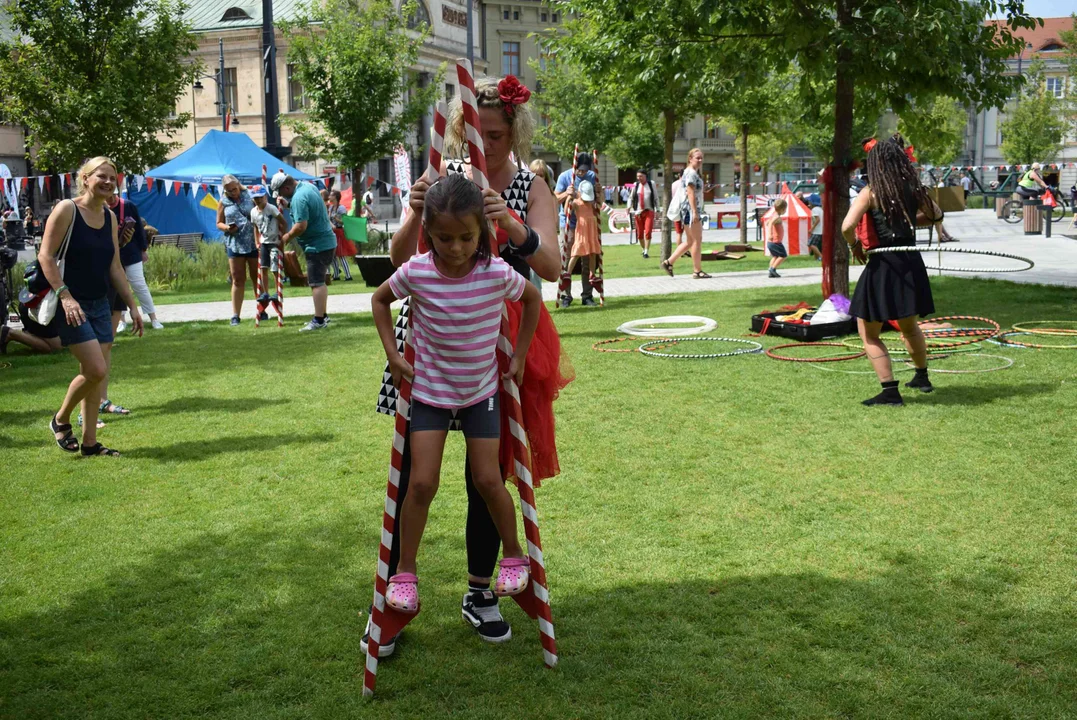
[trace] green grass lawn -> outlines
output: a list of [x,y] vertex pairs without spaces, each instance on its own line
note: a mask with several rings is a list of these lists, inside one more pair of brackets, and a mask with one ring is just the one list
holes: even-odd
[[[936,375],[934,395],[907,395],[905,408],[863,408],[858,402],[879,388],[871,377],[833,374],[756,355],[708,361],[678,361],[594,353],[589,347],[628,319],[669,314],[702,314],[719,320],[718,335],[741,337],[753,312],[817,296],[812,287],[616,299],[606,309],[572,308],[554,314],[578,377],[557,403],[563,473],[537,492],[561,663],[553,672],[542,668],[537,629],[511,602],[503,604],[515,637],[504,646],[484,646],[458,618],[465,568],[461,438],[450,437],[441,485],[420,556],[424,608],[380,670],[377,699],[363,701],[360,638],[372,592],[392,423],[372,410],[384,360],[369,316],[338,316],[323,334],[212,323],[181,325],[116,344],[112,398],[135,411],[110,422],[99,437],[127,456],[84,460],[60,453],[45,426],[75,368],[70,356],[7,356],[0,385],[0,718],[421,718],[444,717],[624,718],[799,717],[1061,718],[1077,716],[1077,596],[1074,589],[1077,352],[989,349],[1016,360],[1011,370],[979,375]],[[997,282],[933,279],[939,313],[985,315],[1006,323],[1075,316],[1077,291]]]
[[[609,246],[604,251],[605,273],[608,278],[655,276],[664,274],[660,267],[660,245],[656,240],[649,259],[643,259],[638,245],[622,246]],[[230,297],[230,286],[223,282],[186,287],[182,290],[153,290],[153,297],[156,305],[218,301],[228,301]],[[763,243],[751,243],[761,251],[746,253],[742,260],[705,261],[702,268],[710,273],[766,270],[770,259],[761,252]],[[373,292],[373,288],[367,287],[353,262],[353,282],[339,281],[328,286],[329,295]],[[802,267],[819,267],[819,262],[811,256],[790,256],[783,265],[783,269]],[[691,258],[687,257],[678,261],[674,271],[678,274],[692,274]],[[703,244],[703,252],[722,251],[726,242]],[[253,292],[248,284],[248,299],[253,299]],[[309,293],[309,289],[301,288],[295,292]]]

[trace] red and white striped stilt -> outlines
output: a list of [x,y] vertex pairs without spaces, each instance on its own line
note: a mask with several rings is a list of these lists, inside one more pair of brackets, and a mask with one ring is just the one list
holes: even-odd
[[275,259],[277,270],[274,274],[276,283],[276,297],[273,303],[278,317],[278,327],[284,327],[283,302],[284,298],[283,293],[283,286],[281,276],[283,272],[283,256],[280,249],[275,247],[271,249],[271,259]]
[[[590,268],[590,276],[589,280],[592,286],[593,290],[598,292],[599,296],[599,304],[604,307],[604,273],[602,253],[600,252],[597,257],[596,262],[596,267]],[[603,190],[601,186],[598,174],[598,156],[597,149],[592,149],[593,166],[596,177],[596,199]],[[598,240],[601,247],[601,234],[602,230],[601,215],[596,220],[596,224],[598,235]],[[604,208],[609,206],[603,201]],[[604,192],[602,196],[604,199]]]
[[261,177],[262,181],[262,185],[266,187],[268,192],[267,168],[267,167],[264,163],[262,166],[262,172]]
[[[388,581],[388,572],[397,512],[399,486],[411,399],[411,383],[403,378],[398,391],[395,427],[383,521],[382,534],[371,622],[371,630],[364,675],[364,695],[372,696],[375,690],[379,651],[382,638],[392,638],[419,614],[403,614],[384,603]],[[430,157],[426,175],[429,182],[434,182],[439,175],[443,156],[444,136],[447,120],[447,106],[443,101],[436,104],[431,135]],[[409,338],[405,340],[404,359],[414,367],[414,352]]]
[[[519,389],[514,378],[502,381],[504,392],[511,400],[502,411],[508,413],[511,438],[502,438],[502,442],[513,442],[514,469],[512,473],[516,476],[531,567],[531,579],[528,587],[522,594],[511,596],[529,616],[538,620],[544,660],[548,667],[557,666],[557,653],[531,473],[531,456],[524,424]],[[474,181],[483,189],[489,187],[471,64],[463,58],[457,60],[457,70]],[[508,333],[507,308],[503,311],[498,346],[499,369],[506,373],[513,349]]]
[[254,323],[256,328],[260,328],[260,315],[264,310],[265,306],[261,304],[260,299],[262,294],[261,273],[260,268],[255,274],[255,304],[256,310]]
[[[561,273],[558,287],[560,295],[569,297],[571,288],[571,275],[569,271],[569,266],[571,254],[571,247],[569,241],[569,229],[570,225],[569,214],[571,206],[571,197],[564,202],[565,223],[560,244],[561,256]],[[577,161],[579,150],[579,144],[575,143],[573,157],[573,171],[570,183],[574,186],[577,167]]]

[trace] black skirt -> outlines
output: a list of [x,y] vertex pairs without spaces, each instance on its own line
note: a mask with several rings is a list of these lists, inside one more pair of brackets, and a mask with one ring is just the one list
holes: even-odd
[[851,303],[850,313],[855,317],[871,322],[880,322],[914,316],[927,316],[935,312],[928,275],[920,252],[887,252],[870,255],[867,265],[856,286]]

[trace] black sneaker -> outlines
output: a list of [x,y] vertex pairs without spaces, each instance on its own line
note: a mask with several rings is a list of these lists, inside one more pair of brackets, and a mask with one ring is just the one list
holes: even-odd
[[267,312],[263,311],[259,313],[259,321],[265,321],[269,320],[269,316]]
[[476,631],[481,639],[490,643],[502,643],[511,639],[512,635],[510,626],[505,622],[498,609],[498,599],[490,590],[481,592],[469,592],[463,596],[462,605],[462,616],[465,622],[469,623]]
[[593,298],[589,297],[582,299],[581,304],[586,307],[594,307],[598,305]]
[[770,268],[768,274],[770,278],[779,278],[781,277],[775,269],[771,268]]
[[926,372],[922,374],[918,373],[909,381],[905,383],[905,387],[912,389],[917,389],[923,393],[929,393],[933,392],[934,388],[928,377]]
[[240,325],[240,318],[238,315],[234,315],[231,319],[230,324],[232,326],[236,326]]
[[268,293],[263,293],[257,297],[257,303],[264,306],[270,302],[270,298]]
[[[386,643],[380,645],[378,655],[379,659],[385,658],[391,656],[395,651],[395,647],[399,634],[389,639]],[[366,627],[360,643],[362,651],[364,655],[368,654],[368,646],[372,623],[372,608],[368,608],[368,617]]]
[[561,296],[559,300],[559,306],[562,308],[566,308],[570,306],[572,302],[572,297],[568,296]]

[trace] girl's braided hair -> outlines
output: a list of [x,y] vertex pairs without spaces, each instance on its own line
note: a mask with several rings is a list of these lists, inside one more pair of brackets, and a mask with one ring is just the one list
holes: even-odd
[[910,219],[905,202],[907,192],[911,190],[916,199],[916,207],[932,207],[932,201],[927,189],[921,182],[917,172],[905,151],[905,142],[900,133],[895,133],[892,137],[877,143],[867,154],[866,167],[872,193],[888,223],[896,233],[903,229],[912,233],[915,227],[915,215]]

